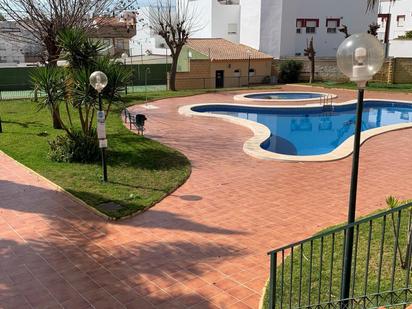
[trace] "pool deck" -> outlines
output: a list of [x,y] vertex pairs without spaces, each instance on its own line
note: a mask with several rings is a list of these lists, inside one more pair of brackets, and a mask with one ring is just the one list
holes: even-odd
[[[212,118],[182,116],[177,112],[181,106],[198,103],[233,103],[234,91],[190,97],[166,99],[151,103],[159,108],[146,110],[141,106],[131,107],[132,112],[143,112],[148,116],[147,136],[177,149],[184,153],[192,162],[192,174],[185,184],[146,213],[121,222],[106,222],[66,196],[54,190],[52,185],[0,153],[0,304],[6,308],[124,308],[237,308],[257,308],[263,286],[267,278],[269,262],[266,251],[309,236],[323,228],[346,220],[351,158],[323,163],[294,163],[254,159],[242,151],[243,144],[253,133],[247,128]],[[412,129],[387,133],[374,137],[364,143],[361,149],[360,177],[357,216],[385,207],[385,197],[392,194],[400,198],[411,198],[412,153],[408,147],[412,138]],[[337,103],[355,99],[356,91],[286,86],[282,90],[322,91],[338,94]],[[412,94],[367,92],[366,98],[412,100]]]

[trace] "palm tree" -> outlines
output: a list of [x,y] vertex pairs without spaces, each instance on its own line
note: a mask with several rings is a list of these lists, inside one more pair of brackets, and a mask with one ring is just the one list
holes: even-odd
[[60,105],[63,100],[64,102],[65,94],[65,81],[66,83],[65,75],[61,68],[56,67],[52,66],[47,66],[45,67],[39,68],[34,71],[31,76],[31,80],[35,88],[45,93],[45,96],[40,98],[38,102],[40,109],[47,108],[50,110],[53,122],[53,127],[57,129],[61,129],[62,128],[66,129],[64,125],[60,116]]

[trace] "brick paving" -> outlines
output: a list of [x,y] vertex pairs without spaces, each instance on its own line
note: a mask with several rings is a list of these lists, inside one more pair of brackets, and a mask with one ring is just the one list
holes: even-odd
[[[0,154],[0,308],[7,308],[205,308],[256,308],[268,273],[267,251],[278,246],[304,238],[325,227],[344,221],[346,217],[351,158],[325,163],[288,163],[255,159],[243,153],[242,144],[252,134],[248,129],[216,119],[204,118],[188,118],[178,115],[177,110],[181,105],[205,102],[232,102],[233,92],[163,100],[154,103],[160,109],[144,111],[148,115],[147,136],[181,150],[191,160],[193,167],[192,175],[184,185],[146,213],[121,222],[106,222],[53,188],[50,184],[22,167],[7,157]],[[411,199],[412,154],[408,148],[412,139],[412,129],[382,134],[371,139],[362,146],[358,206],[358,216],[383,207],[385,198],[389,194]],[[371,97],[411,100],[412,95],[374,92],[366,94]],[[356,97],[355,91],[327,90],[339,95],[341,102]],[[285,87],[292,90],[308,90],[300,87]],[[143,107],[135,106],[132,111],[141,111]]]

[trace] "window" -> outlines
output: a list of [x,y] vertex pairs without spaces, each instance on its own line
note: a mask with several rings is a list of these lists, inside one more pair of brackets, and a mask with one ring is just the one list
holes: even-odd
[[319,27],[319,19],[306,19],[298,18],[300,19],[296,19],[296,33],[300,33],[302,32],[301,28],[306,28],[306,33],[316,33],[316,28]]
[[338,18],[327,18],[326,21],[327,33],[336,33],[337,31],[337,29],[340,25],[340,19]]
[[254,76],[255,74],[255,69],[251,68],[249,70],[249,76]]
[[122,39],[116,39],[116,48],[118,49],[122,49],[122,51],[125,47],[124,40]]
[[405,23],[405,15],[398,15],[397,18],[397,27],[403,27]]
[[237,33],[237,24],[235,23],[230,23],[232,24],[228,24],[228,34],[231,35],[236,35]]

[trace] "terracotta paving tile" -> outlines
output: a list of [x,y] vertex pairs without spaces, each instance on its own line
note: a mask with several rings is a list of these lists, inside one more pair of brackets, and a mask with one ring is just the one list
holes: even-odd
[[[266,252],[274,248],[309,236],[324,228],[346,220],[351,158],[325,163],[289,163],[254,159],[243,152],[243,143],[253,135],[248,129],[216,119],[180,116],[178,112],[180,106],[197,103],[222,102],[232,103],[235,92],[223,92],[192,97],[167,99],[154,102],[158,109],[147,110],[140,106],[130,107],[131,112],[142,112],[148,115],[147,136],[175,148],[185,154],[192,161],[192,174],[185,184],[148,211],[138,216],[119,222],[107,222],[52,187],[49,183],[21,166],[0,152],[0,306],[7,308],[30,308],[30,304],[68,308],[108,307],[119,308],[182,308],[257,308],[263,287],[267,279],[269,262]],[[406,148],[412,138],[412,129],[384,133],[362,144],[359,176],[358,217],[385,207],[385,197],[391,194],[403,199],[411,198],[412,153]],[[412,100],[411,94],[376,92],[366,92],[366,98]],[[338,94],[337,103],[357,97],[354,91],[329,89],[325,92]],[[309,90],[299,86],[283,86],[283,90]],[[392,149],[397,149],[395,161]],[[325,91],[314,87],[311,91]]]
[[225,292],[222,292],[211,298],[211,300],[216,306],[221,307],[228,307],[238,302],[239,300],[233,296]]

